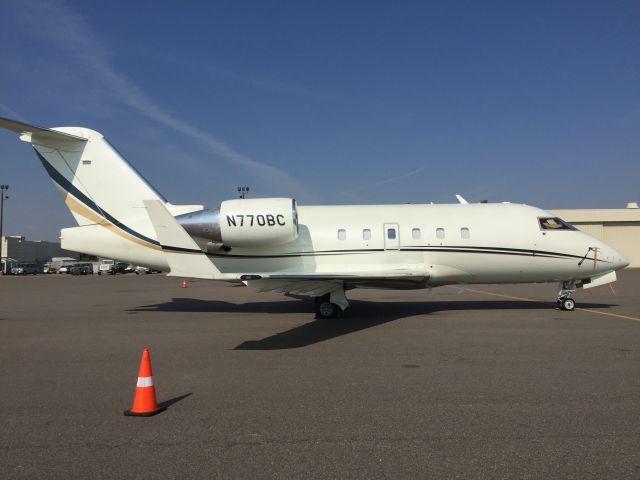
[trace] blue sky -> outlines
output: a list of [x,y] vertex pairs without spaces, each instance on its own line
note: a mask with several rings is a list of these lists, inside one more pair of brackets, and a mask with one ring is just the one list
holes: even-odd
[[[217,206],[221,200],[236,197],[236,185],[250,185],[252,196],[293,196],[301,204],[454,202],[456,192],[471,200],[524,202],[546,208],[615,208],[640,198],[640,3],[636,1],[518,2],[508,1],[332,2],[138,2],[22,1],[4,0],[0,17],[0,115],[46,126],[85,126],[100,131],[171,202]],[[10,183],[10,198],[5,204],[5,233],[52,241],[62,227],[75,225],[30,147],[5,131],[0,132],[0,183]]]

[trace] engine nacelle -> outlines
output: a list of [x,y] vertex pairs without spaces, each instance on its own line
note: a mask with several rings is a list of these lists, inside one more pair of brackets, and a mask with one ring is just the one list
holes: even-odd
[[290,242],[296,239],[298,235],[298,225],[296,204],[294,200],[286,198],[271,198],[269,199],[235,199],[222,202],[220,210],[220,228],[222,241],[225,245],[234,246],[255,246],[278,245]]
[[191,235],[211,240],[223,246],[231,247],[268,246],[280,245],[295,240],[298,235],[298,226],[297,209],[295,200],[287,198],[267,198],[263,199],[235,199],[222,202],[219,210],[206,209],[201,211],[178,216],[177,220]]

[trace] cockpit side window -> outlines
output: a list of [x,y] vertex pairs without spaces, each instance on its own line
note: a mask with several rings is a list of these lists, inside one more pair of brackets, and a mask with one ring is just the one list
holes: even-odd
[[576,230],[576,228],[570,224],[557,217],[543,217],[539,219],[540,226],[542,230]]

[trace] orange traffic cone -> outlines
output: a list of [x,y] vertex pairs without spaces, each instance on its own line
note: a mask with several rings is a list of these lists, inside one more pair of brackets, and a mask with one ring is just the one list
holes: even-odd
[[187,288],[187,284],[186,279],[183,279],[182,284],[182,288]]
[[139,369],[137,384],[132,408],[123,413],[127,416],[151,416],[163,411],[167,408],[157,404],[155,388],[153,382],[149,350],[146,347],[143,352]]

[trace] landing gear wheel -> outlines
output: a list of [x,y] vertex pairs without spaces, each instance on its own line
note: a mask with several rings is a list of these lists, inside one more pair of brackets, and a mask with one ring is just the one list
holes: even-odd
[[340,308],[337,304],[332,303],[328,300],[319,301],[316,307],[316,318],[321,319],[325,319],[336,318],[340,312]]
[[561,301],[561,308],[566,311],[573,311],[575,308],[575,301],[571,298],[566,298]]

